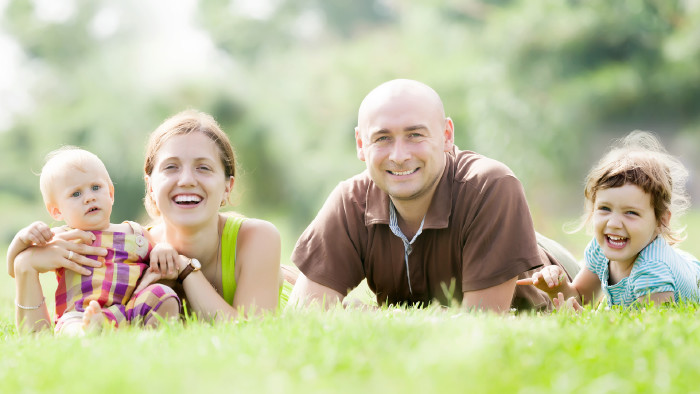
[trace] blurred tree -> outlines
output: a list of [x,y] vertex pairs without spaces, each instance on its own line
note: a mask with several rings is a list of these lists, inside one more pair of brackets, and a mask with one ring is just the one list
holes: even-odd
[[43,20],[37,13],[38,1],[9,0],[0,25],[24,49],[23,65],[34,78],[26,84],[34,106],[0,138],[0,153],[7,163],[0,171],[0,201],[12,215],[1,235],[5,239],[36,216],[40,205],[36,176],[45,153],[63,144],[82,145],[104,158],[118,188],[114,220],[142,218],[143,184],[141,170],[145,137],[165,118],[189,106],[212,113],[233,140],[241,167],[236,183],[238,210],[275,221],[293,238],[310,222],[329,191],[341,180],[362,170],[365,165],[356,158],[353,133],[358,105],[368,91],[389,78],[414,78],[430,84],[441,94],[448,114],[455,120],[457,145],[506,162],[524,182],[535,215],[572,215],[580,209],[580,186],[585,172],[612,139],[637,128],[657,131],[669,148],[677,149],[689,166],[698,168],[700,85],[700,0],[561,1],[485,0],[414,1],[366,0],[347,2],[312,0],[216,0],[188,3],[186,18],[161,26],[169,18],[162,3],[131,0],[120,2],[76,0],[72,14],[61,20]]

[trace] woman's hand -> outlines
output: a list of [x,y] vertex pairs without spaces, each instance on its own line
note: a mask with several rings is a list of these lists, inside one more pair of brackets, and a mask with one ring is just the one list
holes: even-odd
[[102,265],[99,261],[86,257],[87,255],[106,256],[107,252],[106,248],[90,246],[94,236],[92,233],[78,230],[72,230],[67,232],[56,234],[52,241],[42,246],[36,245],[28,248],[17,255],[13,263],[14,266],[17,270],[21,264],[24,269],[30,268],[38,273],[42,273],[61,268],[65,268],[82,275],[88,275],[92,272],[84,267],[99,267]]

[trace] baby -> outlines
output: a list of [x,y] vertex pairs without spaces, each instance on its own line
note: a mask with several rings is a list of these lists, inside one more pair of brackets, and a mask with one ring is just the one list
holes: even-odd
[[[93,153],[74,147],[64,147],[49,154],[40,175],[40,186],[45,205],[50,215],[56,220],[64,220],[67,226],[50,229],[44,222],[36,222],[18,232],[8,250],[8,269],[13,276],[14,256],[32,245],[44,245],[60,234],[73,229],[92,232],[92,245],[107,248],[107,256],[87,256],[103,263],[99,268],[85,267],[92,272],[86,276],[61,267],[56,270],[58,285],[56,292],[56,318],[55,333],[78,334],[101,329],[106,321],[116,326],[124,322],[149,326],[157,325],[161,319],[179,315],[180,300],[172,289],[161,284],[153,284],[134,294],[138,282],[148,267],[149,254],[152,271],[172,271],[177,252],[167,244],[152,245],[148,232],[135,222],[112,224],[110,219],[114,198],[114,186],[102,161]],[[21,309],[37,309],[32,306],[18,305]]]

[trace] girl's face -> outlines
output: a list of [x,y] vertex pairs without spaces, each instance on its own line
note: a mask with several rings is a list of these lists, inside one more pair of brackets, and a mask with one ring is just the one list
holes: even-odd
[[146,177],[148,189],[165,222],[177,226],[192,227],[206,224],[218,217],[218,210],[229,194],[234,182],[233,177],[226,178],[217,145],[203,133],[196,132],[188,134],[173,136],[164,143],[156,154],[154,167],[151,175]]
[[595,236],[605,255],[609,259],[625,266],[633,264],[641,250],[654,240],[658,233],[658,222],[651,201],[651,196],[636,185],[626,183],[624,186],[599,190],[597,193],[593,208],[593,224]]

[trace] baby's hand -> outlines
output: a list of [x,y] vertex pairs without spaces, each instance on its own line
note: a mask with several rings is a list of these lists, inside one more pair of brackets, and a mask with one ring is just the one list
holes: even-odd
[[176,279],[178,274],[179,268],[176,262],[179,257],[178,252],[170,245],[166,243],[157,243],[150,253],[150,270],[157,274],[161,275],[161,278],[166,279]]
[[539,271],[533,274],[532,278],[518,280],[515,284],[522,285],[533,285],[539,289],[549,294],[557,294],[562,286],[568,283],[566,272],[560,267],[556,265],[549,265],[551,266],[546,266]]
[[134,291],[134,294],[136,294],[150,285],[164,278],[164,276],[159,273],[156,273],[150,266],[145,272],[139,281],[138,285]]
[[41,221],[37,221],[20,230],[17,235],[20,241],[26,246],[37,245],[42,246],[50,242],[54,235],[49,226]]

